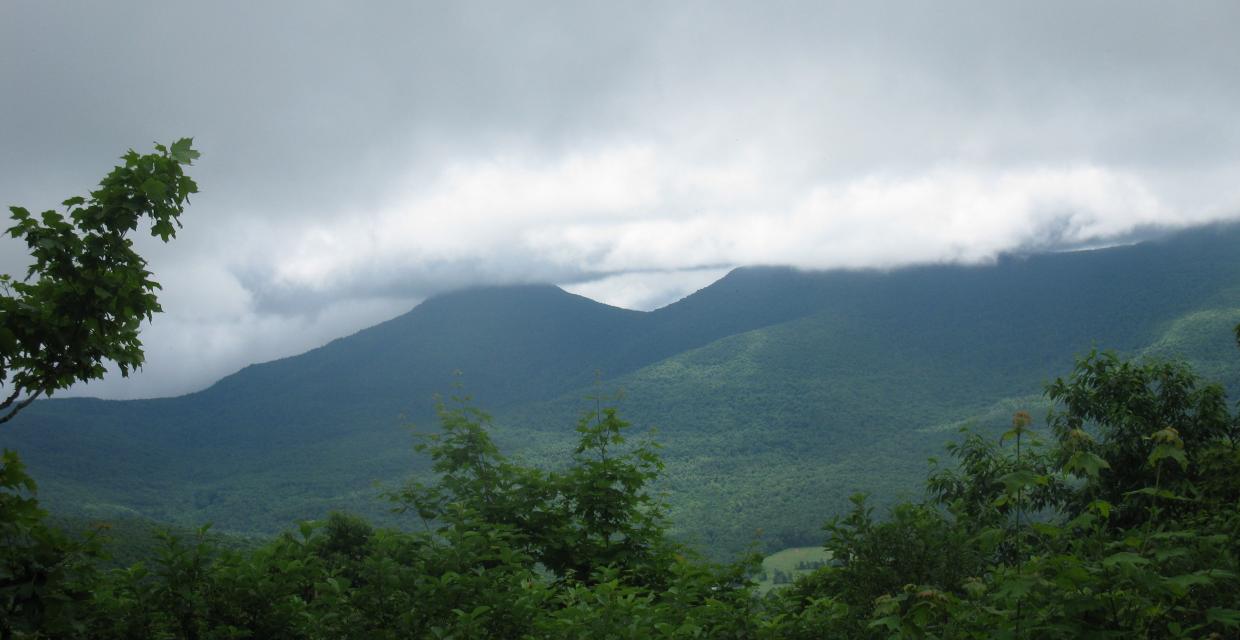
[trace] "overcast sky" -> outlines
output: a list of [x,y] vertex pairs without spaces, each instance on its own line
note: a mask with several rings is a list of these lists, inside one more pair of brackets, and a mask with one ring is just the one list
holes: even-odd
[[[294,354],[404,312],[430,294],[478,283],[549,282],[620,307],[654,309],[708,284],[733,266],[762,263],[814,268],[883,267],[938,261],[984,262],[1003,252],[1098,243],[1153,227],[1176,227],[1240,216],[1240,2],[1221,2],[632,2],[180,2],[3,0],[0,4],[0,204],[42,209],[89,190],[125,150],[192,135],[204,156],[191,171],[201,187],[174,242],[137,241],[164,288],[164,313],[144,330],[148,366],[128,380],[115,376],[74,392],[121,398],[189,393],[251,362]],[[0,272],[18,273],[26,262],[23,245],[0,241]]]

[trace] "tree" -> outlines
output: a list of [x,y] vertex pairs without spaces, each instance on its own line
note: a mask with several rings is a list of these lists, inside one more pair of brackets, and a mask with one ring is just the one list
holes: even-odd
[[[161,310],[154,292],[159,287],[126,236],[147,216],[152,220],[151,233],[165,241],[174,235],[189,195],[198,187],[181,169],[199,155],[187,137],[144,156],[130,150],[88,198],[74,197],[64,201],[65,214],[50,209],[35,217],[22,207],[9,208],[15,224],[6,231],[12,238],[24,238],[33,258],[24,280],[0,273],[0,388],[7,389],[0,402],[0,423],[6,422],[39,397],[79,382],[103,377],[105,360],[116,363],[124,375],[144,361],[137,333],[141,320]],[[36,487],[15,453],[5,450],[0,457],[0,638],[40,631],[54,637],[70,637],[81,624],[82,608],[89,599],[98,549],[91,537],[84,544],[48,526],[34,496]]]
[[165,241],[174,236],[190,194],[198,192],[196,183],[181,169],[199,156],[188,137],[167,146],[155,144],[155,153],[140,155],[131,149],[88,197],[73,197],[64,201],[65,213],[49,210],[35,216],[23,207],[9,207],[15,224],[6,231],[11,237],[25,239],[33,260],[23,280],[0,273],[0,387],[7,387],[8,393],[0,402],[0,423],[6,422],[36,399],[79,382],[103,377],[106,361],[114,362],[124,376],[143,363],[144,355],[138,335],[139,324],[161,310],[154,291],[160,288],[126,236],[146,218],[151,219],[150,233]]
[[[1163,490],[1201,489],[1214,469],[1204,463],[1217,458],[1220,446],[1234,447],[1238,435],[1236,418],[1229,413],[1224,387],[1220,384],[1203,382],[1186,363],[1151,361],[1125,361],[1110,353],[1092,353],[1079,361],[1068,379],[1058,379],[1048,386],[1046,395],[1058,405],[1048,421],[1060,443],[1058,458],[1068,468],[1082,467],[1084,459],[1092,460],[1093,473],[1084,474],[1090,478],[1069,503],[1069,512],[1080,513],[1094,500],[1104,500],[1118,507],[1121,520],[1129,524],[1144,517],[1148,496],[1142,491],[1157,484]],[[1194,500],[1177,500],[1165,506],[1179,510],[1196,510],[1205,504]],[[1149,458],[1157,452],[1159,456],[1172,456],[1179,463],[1174,465],[1155,464]]]
[[559,544],[544,544],[546,552],[539,557],[550,570],[585,583],[602,567],[611,566],[624,570],[626,579],[645,584],[657,584],[664,578],[659,574],[669,562],[669,553],[676,550],[664,539],[668,524],[664,516],[665,508],[659,499],[650,493],[650,487],[663,469],[663,462],[652,443],[640,443],[623,449],[626,439],[623,433],[630,423],[619,419],[616,408],[600,408],[582,415],[576,428],[579,438],[572,464],[561,473],[551,473],[550,480],[560,496],[565,515]]
[[438,480],[432,486],[416,481],[390,496],[401,505],[397,510],[414,512],[428,523],[438,523],[441,531],[479,529],[508,531],[524,552],[563,582],[591,583],[604,567],[622,572],[624,580],[638,585],[662,582],[673,555],[684,550],[667,540],[663,505],[649,489],[664,465],[652,444],[627,445],[623,432],[630,425],[619,418],[615,408],[598,407],[582,416],[577,425],[579,441],[570,464],[561,471],[546,471],[510,462],[489,437],[490,416],[468,404],[468,398],[454,398],[455,406],[438,405],[441,432],[424,436],[416,450],[430,455]]
[[1046,386],[1054,407],[1046,420],[1054,440],[1048,447],[1030,434],[1030,415],[1017,413],[1011,430],[997,441],[973,433],[949,449],[958,465],[934,471],[927,484],[929,502],[897,504],[886,521],[876,521],[860,497],[851,515],[828,522],[826,546],[834,562],[802,578],[780,595],[783,619],[813,632],[779,637],[1037,638],[1042,637],[1240,637],[1240,550],[1234,533],[1240,529],[1240,433],[1240,416],[1229,412],[1223,386],[1201,380],[1186,364],[1151,360],[1125,361],[1112,354],[1094,352],[1079,360],[1071,374]]

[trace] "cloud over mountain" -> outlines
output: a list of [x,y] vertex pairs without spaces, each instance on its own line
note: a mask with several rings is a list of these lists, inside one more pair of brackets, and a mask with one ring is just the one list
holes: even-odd
[[[395,314],[436,292],[471,284],[552,281],[609,302],[647,308],[671,302],[730,264],[787,264],[809,268],[892,266],[914,262],[985,261],[1004,251],[1098,243],[1151,228],[1183,226],[1240,215],[1240,48],[1232,32],[1240,17],[1235,3],[887,3],[372,3],[363,8],[328,2],[170,4],[137,0],[66,8],[28,0],[0,5],[0,203],[45,208],[92,185],[124,149],[192,134],[205,155],[193,173],[203,187],[173,244],[138,241],[165,287],[165,312],[145,334],[149,366],[132,381],[108,380],[87,391],[116,397],[186,392],[251,361],[291,354]],[[0,245],[0,272],[20,272],[23,248],[9,240]]]

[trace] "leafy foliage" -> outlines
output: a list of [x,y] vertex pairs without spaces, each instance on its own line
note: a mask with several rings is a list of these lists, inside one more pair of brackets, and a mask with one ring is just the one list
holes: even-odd
[[1219,470],[1201,464],[1204,460],[1217,458],[1240,437],[1236,419],[1229,413],[1223,388],[1218,384],[1202,384],[1185,364],[1166,362],[1137,363],[1120,361],[1114,354],[1092,354],[1079,362],[1069,381],[1058,380],[1048,388],[1048,395],[1064,408],[1053,415],[1049,423],[1061,444],[1061,462],[1074,468],[1082,467],[1088,484],[1076,497],[1072,509],[1079,513],[1096,500],[1103,500],[1119,507],[1118,516],[1128,523],[1142,518],[1151,487],[1158,486],[1159,497],[1177,496],[1183,499],[1164,503],[1162,509],[1191,510],[1204,499],[1208,505],[1236,494],[1214,495],[1202,481]]
[[[861,501],[851,515],[828,526],[828,546],[840,563],[802,579],[791,591],[803,604],[826,597],[849,610],[837,627],[846,637],[1123,637],[1234,637],[1240,629],[1240,550],[1234,534],[1240,519],[1235,483],[1240,464],[1230,415],[1218,386],[1201,383],[1185,366],[1161,362],[1127,363],[1110,354],[1093,353],[1079,361],[1071,376],[1048,385],[1047,395],[1058,403],[1049,421],[1056,440],[1050,445],[1032,444],[1020,457],[1012,447],[998,448],[971,434],[951,450],[962,460],[958,470],[937,471],[928,482],[929,502],[896,506],[889,521],[876,523]],[[1034,517],[1022,521],[1021,504],[1034,505]],[[941,545],[930,555],[915,552],[927,544]]]
[[[66,215],[50,209],[36,217],[22,207],[10,207],[14,224],[6,233],[25,240],[33,260],[23,281],[0,273],[0,385],[9,389],[0,405],[0,423],[7,422],[39,396],[104,374],[104,361],[116,362],[123,374],[142,363],[143,353],[136,333],[141,320],[160,310],[145,260],[134,251],[126,233],[135,230],[143,216],[152,218],[152,234],[167,242],[196,184],[181,169],[199,156],[190,139],[181,139],[167,147],[156,144],[156,153],[141,156],[131,150],[89,196],[65,199]],[[15,452],[5,449],[0,460],[0,638],[49,635],[53,637],[79,635],[95,581],[99,547],[95,534],[73,539],[47,524],[34,496],[36,485]]]
[[145,218],[150,218],[151,234],[165,241],[173,237],[190,194],[198,192],[196,184],[182,169],[199,156],[188,137],[167,146],[156,144],[156,153],[140,155],[130,150],[88,198],[74,197],[64,200],[65,214],[50,209],[35,217],[25,207],[10,207],[14,223],[6,233],[27,243],[33,260],[23,280],[0,273],[0,384],[9,388],[9,396],[0,403],[0,422],[7,421],[40,395],[49,395],[78,381],[102,378],[107,360],[115,363],[123,375],[142,364],[144,358],[137,330],[141,321],[161,310],[154,291],[159,287],[126,236]]
[[[7,590],[6,633],[56,638],[676,638],[849,638],[1234,637],[1240,629],[1240,542],[1240,504],[1234,491],[1240,460],[1231,429],[1213,430],[1235,420],[1224,404],[1222,421],[1213,409],[1217,392],[1186,369],[1155,362],[1133,363],[1094,353],[1082,359],[1070,376],[1047,386],[1055,402],[1050,443],[1036,436],[1029,415],[1018,412],[1008,433],[996,441],[969,432],[950,451],[960,464],[933,469],[924,502],[898,504],[881,520],[863,496],[854,497],[851,511],[825,525],[827,562],[798,572],[794,582],[761,595],[753,579],[759,570],[755,557],[718,567],[669,540],[661,502],[650,490],[663,464],[652,444],[626,442],[626,424],[614,409],[598,407],[577,424],[578,443],[561,468],[547,470],[511,461],[491,439],[490,416],[461,400],[440,407],[441,430],[421,437],[418,449],[430,458],[435,481],[415,480],[391,495],[399,510],[423,523],[415,532],[377,528],[360,517],[337,513],[321,522],[305,522],[252,551],[222,549],[203,527],[190,536],[164,535],[158,551],[146,562],[104,573],[91,570],[91,553],[49,533],[56,568],[35,591]],[[6,532],[45,530],[30,493],[34,486],[11,455],[3,468]],[[1131,430],[1142,410],[1163,419],[1152,433]],[[40,552],[11,542],[4,547],[9,564]],[[1116,469],[1137,445],[1146,453],[1140,468]]]
[[491,417],[458,399],[457,407],[440,406],[441,432],[427,436],[417,449],[430,455],[440,480],[431,487],[415,480],[393,497],[406,508],[414,511],[425,521],[435,521],[453,530],[491,529],[509,531],[521,549],[560,580],[589,583],[600,569],[612,566],[627,582],[656,583],[665,579],[663,566],[676,548],[664,538],[663,506],[646,489],[662,468],[662,463],[652,448],[644,443],[626,450],[623,432],[628,426],[612,408],[600,408],[581,417],[576,429],[580,437],[571,465],[563,471],[543,471],[510,463],[492,442],[485,426]]
[[39,632],[53,637],[70,636],[81,630],[81,619],[88,614],[92,588],[97,578],[94,563],[99,559],[99,549],[92,536],[83,541],[75,541],[56,529],[45,524],[46,512],[39,507],[34,495],[36,484],[14,452],[5,449],[0,457],[0,637],[9,638],[15,635]]

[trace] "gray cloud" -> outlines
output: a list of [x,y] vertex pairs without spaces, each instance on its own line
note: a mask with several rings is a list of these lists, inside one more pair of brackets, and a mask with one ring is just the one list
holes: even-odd
[[[289,355],[392,315],[439,291],[480,283],[551,281],[611,303],[646,309],[673,301],[728,264],[782,263],[811,268],[989,260],[1001,251],[1083,245],[1240,215],[1240,50],[1233,33],[1240,9],[1234,2],[939,2],[427,3],[249,2],[173,3],[134,0],[77,5],[11,0],[0,6],[0,203],[42,208],[88,189],[124,149],[193,134],[205,155],[193,173],[203,187],[175,243],[138,242],[165,287],[166,311],[147,331],[148,369],[129,381],[111,380],[77,391],[122,397],[189,391],[251,361]],[[0,241],[0,271],[15,273],[25,264],[21,245]]]

